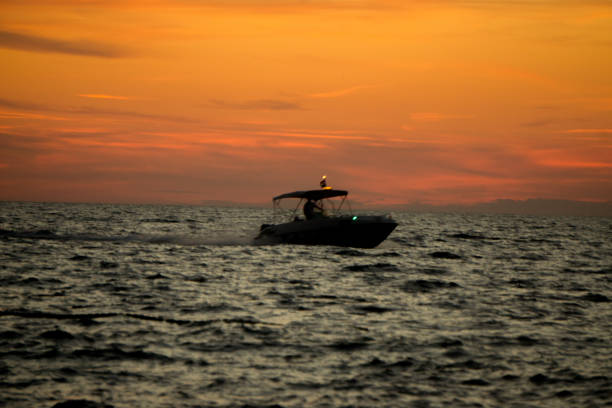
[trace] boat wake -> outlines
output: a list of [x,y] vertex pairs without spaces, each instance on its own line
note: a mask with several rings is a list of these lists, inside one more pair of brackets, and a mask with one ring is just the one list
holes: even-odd
[[187,246],[232,246],[253,245],[253,236],[256,234],[240,233],[229,231],[220,231],[204,235],[186,234],[150,234],[132,233],[127,235],[117,236],[108,236],[96,234],[60,234],[50,230],[14,231],[0,229],[0,239],[50,240],[59,241],[105,242],[122,243],[136,243],[163,244]]

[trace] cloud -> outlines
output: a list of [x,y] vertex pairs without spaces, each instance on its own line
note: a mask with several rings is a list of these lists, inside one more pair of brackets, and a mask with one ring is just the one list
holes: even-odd
[[233,8],[253,9],[255,11],[297,11],[320,10],[387,10],[391,9],[406,8],[401,0],[380,0],[376,1],[366,0],[311,0],[307,1],[301,0],[216,0],[201,2],[198,0],[182,0],[177,3],[189,6],[202,5],[206,7]]
[[571,129],[563,131],[563,133],[576,134],[612,134],[612,129],[609,129],[604,128],[600,129]]
[[79,40],[75,41],[54,39],[41,36],[32,35],[0,30],[0,47],[25,51],[49,53],[56,53],[82,56],[112,58],[118,58],[127,56],[127,51],[114,45],[85,40]]
[[521,123],[521,126],[530,128],[534,128],[545,127],[557,123],[553,120],[549,119],[543,119],[541,120],[535,120],[527,122]]
[[58,121],[67,120],[67,118],[62,116],[42,114],[37,113],[21,112],[0,112],[0,119],[30,119],[49,120],[53,120]]
[[310,93],[309,97],[314,98],[321,99],[341,97],[342,96],[353,93],[361,89],[368,88],[370,86],[354,86],[349,88],[331,91],[311,94]]
[[37,104],[28,102],[18,101],[0,98],[0,107],[19,110],[48,110],[47,107]]
[[451,4],[455,6],[470,8],[495,8],[500,7],[507,8],[512,7],[516,8],[533,7],[556,7],[563,6],[567,7],[574,6],[582,7],[586,5],[593,6],[609,6],[609,0],[439,0],[430,2],[432,4]]
[[547,159],[539,162],[540,165],[554,167],[565,168],[588,169],[605,169],[612,168],[612,163],[606,162],[597,162],[575,161],[567,161],[563,160]]
[[292,138],[315,139],[337,140],[346,141],[368,141],[373,139],[372,137],[365,135],[361,135],[344,132],[324,131],[320,132],[303,130],[290,130],[271,131],[258,131],[252,132],[253,134],[277,137]]
[[418,112],[410,114],[410,120],[418,122],[436,122],[453,119],[470,119],[474,117],[473,115],[449,114],[440,113],[434,112]]
[[276,146],[283,148],[307,149],[323,149],[328,148],[328,146],[324,144],[311,143],[295,142],[287,142],[281,141],[276,144]]
[[250,110],[299,110],[303,109],[302,106],[297,103],[285,100],[269,99],[263,99],[240,102],[234,102],[214,99],[209,101],[216,107],[223,109]]
[[[72,107],[59,107],[42,105],[28,102],[12,100],[0,98],[0,107],[18,111],[26,111],[26,113],[20,112],[2,113],[11,117],[19,117],[47,119],[65,120],[67,116],[72,115],[98,116],[113,117],[125,117],[135,119],[140,119],[184,123],[188,122],[195,123],[201,121],[183,116],[177,116],[153,113],[148,113],[132,111],[103,109],[90,106]],[[55,117],[46,115],[32,114],[32,112],[42,112],[62,115],[62,117]]]
[[0,111],[0,118],[5,119],[35,119],[58,120],[65,120],[65,117],[56,115],[59,112],[53,110],[46,106],[34,103],[0,98],[0,107],[8,110],[6,111]]
[[77,108],[69,108],[60,112],[71,113],[82,115],[95,115],[117,117],[126,117],[140,119],[153,120],[184,123],[189,122],[195,123],[200,121],[183,116],[177,116],[152,113],[147,113],[131,111],[98,109],[90,106],[84,106]]
[[[232,10],[248,10],[255,13],[262,13],[273,12],[290,13],[330,11],[366,11],[395,12],[403,10],[413,10],[420,7],[425,8],[450,5],[454,7],[473,9],[480,9],[553,7],[609,6],[609,0],[435,0],[421,1],[389,0],[286,0],[186,0],[144,0],[136,1],[114,0],[62,0],[53,2],[65,6],[74,6],[100,9],[104,8],[127,9],[160,8],[167,9],[170,5],[174,8],[197,9],[208,9],[212,8]],[[27,5],[31,7],[38,5],[49,6],[49,0],[28,0]],[[3,3],[20,5],[24,1],[16,0],[3,0]]]
[[104,94],[79,94],[78,96],[86,98],[99,99],[121,100],[127,100],[131,99],[131,98],[123,96],[112,95]]

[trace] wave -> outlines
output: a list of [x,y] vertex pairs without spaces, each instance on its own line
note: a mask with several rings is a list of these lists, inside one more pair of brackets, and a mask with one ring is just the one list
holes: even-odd
[[[118,317],[129,318],[139,320],[168,323],[193,327],[207,326],[211,324],[220,322],[228,324],[248,325],[275,325],[275,323],[263,322],[249,316],[240,317],[208,319],[202,320],[179,319],[161,316],[147,315],[136,313],[112,312],[88,313],[64,313],[50,312],[38,310],[16,309],[10,310],[0,310],[0,317],[7,316],[13,316],[31,319],[66,320],[81,321],[92,321],[95,319],[102,319]],[[54,336],[59,333],[47,332],[45,333]]]

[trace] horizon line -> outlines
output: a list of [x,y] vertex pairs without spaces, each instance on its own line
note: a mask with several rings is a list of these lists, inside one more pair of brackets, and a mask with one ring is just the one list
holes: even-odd
[[[362,211],[386,211],[428,213],[458,213],[510,215],[563,216],[583,216],[612,217],[612,200],[604,201],[590,201],[548,198],[538,198],[516,199],[501,198],[488,201],[483,201],[471,203],[454,203],[438,204],[415,201],[396,204],[369,204],[352,200],[352,210]],[[93,201],[53,201],[31,200],[12,200],[0,199],[0,203],[19,203],[92,205],[177,206],[267,209],[271,208],[271,202],[244,202],[228,200],[202,200],[198,203],[150,201],[144,202],[114,201],[97,202]],[[558,204],[555,206],[546,206],[546,202]]]

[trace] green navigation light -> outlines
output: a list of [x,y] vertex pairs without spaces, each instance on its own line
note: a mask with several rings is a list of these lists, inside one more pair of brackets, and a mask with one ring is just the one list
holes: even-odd
[[358,218],[358,216],[353,216],[352,219],[354,221],[356,221]]

